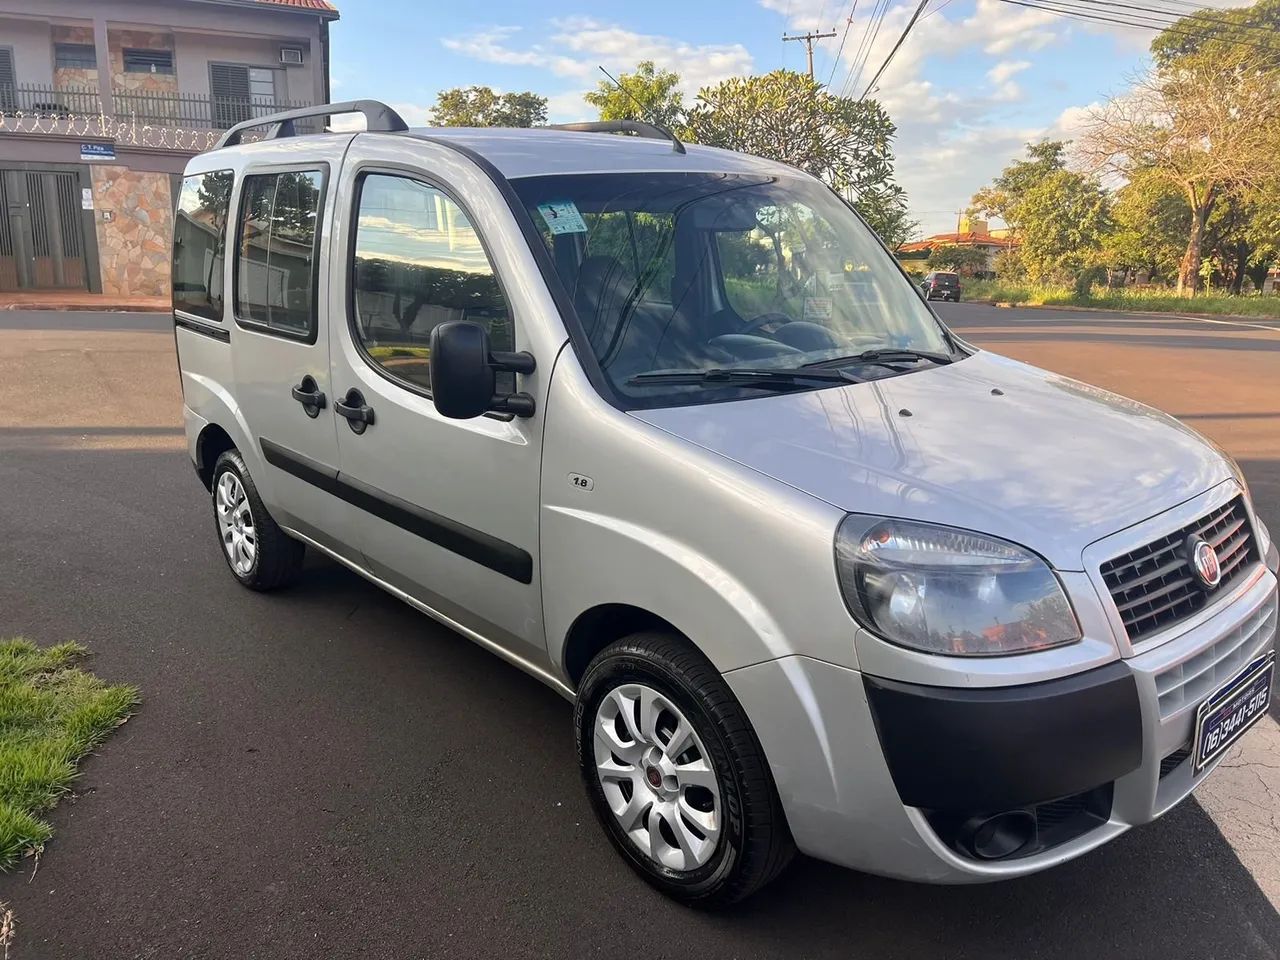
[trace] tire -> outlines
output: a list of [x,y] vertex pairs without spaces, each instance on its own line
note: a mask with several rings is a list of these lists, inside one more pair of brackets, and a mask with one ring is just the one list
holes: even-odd
[[[232,449],[222,453],[215,463],[212,478],[212,504],[220,551],[231,572],[242,585],[257,591],[273,590],[292,582],[300,572],[305,549],[303,544],[284,533],[269,514],[238,450]],[[234,550],[230,544],[233,539],[237,542],[251,541],[252,550]],[[228,497],[228,491],[242,492],[243,497]]]
[[[774,879],[792,859],[794,846],[768,764],[749,720],[719,673],[701,652],[677,635],[642,631],[610,645],[591,662],[580,684],[574,714],[578,759],[590,803],[616,850],[645,881],[677,901],[708,908],[728,906],[749,896]],[[629,796],[621,782],[610,784],[608,796],[598,765],[597,727],[627,733],[632,729],[617,705],[639,690],[632,718],[641,729],[640,706],[648,689],[673,710],[662,709],[655,730],[667,724],[668,744],[675,740],[682,719],[692,728],[692,743],[674,757],[683,763],[666,769],[695,770],[704,759],[714,772],[717,793],[679,781],[675,800],[650,799],[638,777],[648,777],[658,767],[627,763],[622,755],[610,753],[615,741],[600,740],[614,779],[622,779],[616,770],[635,769]],[[654,816],[669,817],[681,801],[715,814],[699,813],[698,825],[681,814],[681,835],[710,838],[706,823],[718,825],[713,848],[704,862],[682,868],[661,862],[639,844],[656,847],[679,860],[685,848],[677,844],[670,821],[657,824],[660,838],[653,840]],[[652,804],[629,834],[623,820],[646,803]],[[624,750],[645,749],[638,735]],[[617,814],[611,803],[626,808]],[[603,719],[616,709],[616,719]]]

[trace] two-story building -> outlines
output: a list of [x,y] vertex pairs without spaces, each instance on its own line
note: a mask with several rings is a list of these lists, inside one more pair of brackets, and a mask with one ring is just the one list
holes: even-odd
[[168,295],[174,187],[188,158],[212,146],[221,130],[251,117],[329,100],[329,27],[339,14],[329,0],[37,0],[0,0],[0,291],[65,288],[120,295]]

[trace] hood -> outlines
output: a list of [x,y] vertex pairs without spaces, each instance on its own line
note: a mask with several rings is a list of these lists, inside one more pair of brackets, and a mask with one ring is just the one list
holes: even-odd
[[1084,546],[1182,502],[1233,476],[1227,461],[1205,439],[1167,415],[1095,387],[983,351],[953,364],[861,384],[697,406],[635,411],[631,415],[848,511],[940,523],[988,533],[1028,547],[1062,570],[1080,570]]

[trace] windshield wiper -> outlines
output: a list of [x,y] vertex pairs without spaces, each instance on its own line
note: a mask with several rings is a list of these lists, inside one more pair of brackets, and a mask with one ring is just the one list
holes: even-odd
[[952,363],[954,358],[946,354],[903,348],[879,348],[864,351],[857,354],[839,357],[803,364],[803,368],[836,368],[861,364],[890,365],[896,363],[927,360],[940,365]]
[[634,375],[627,380],[628,385],[669,384],[673,385],[726,383],[755,385],[765,388],[785,388],[814,382],[835,383],[859,383],[861,379],[845,371],[829,371],[788,368],[714,368],[703,370],[656,372]]

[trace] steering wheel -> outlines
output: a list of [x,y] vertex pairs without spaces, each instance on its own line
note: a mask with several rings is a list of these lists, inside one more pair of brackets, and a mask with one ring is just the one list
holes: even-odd
[[783,324],[794,322],[792,318],[785,314],[778,312],[768,312],[755,317],[736,333],[743,335],[752,334],[764,327],[774,323]]

